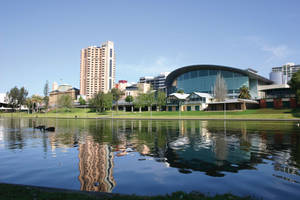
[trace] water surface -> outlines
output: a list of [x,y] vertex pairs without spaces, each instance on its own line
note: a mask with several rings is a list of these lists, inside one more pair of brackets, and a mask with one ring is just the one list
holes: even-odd
[[[118,193],[152,195],[169,193],[180,190],[188,192],[193,191],[213,194],[217,193],[221,194],[230,192],[239,195],[252,195],[266,199],[299,199],[300,193],[300,128],[297,122],[266,122],[222,121],[178,120],[165,121],[161,120],[113,120],[27,119],[0,118],[0,182],[52,187],[90,191],[98,191]],[[32,127],[37,125],[56,126],[56,132],[42,132]]]

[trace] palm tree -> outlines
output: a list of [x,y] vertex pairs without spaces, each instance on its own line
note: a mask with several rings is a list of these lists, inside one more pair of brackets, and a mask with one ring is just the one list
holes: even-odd
[[245,99],[250,99],[251,97],[249,90],[247,86],[243,85],[240,89],[240,93],[238,97],[238,98]]
[[33,95],[31,98],[31,99],[33,106],[33,110],[34,112],[38,111],[38,107],[42,104],[43,100],[43,97],[42,97],[38,95]]

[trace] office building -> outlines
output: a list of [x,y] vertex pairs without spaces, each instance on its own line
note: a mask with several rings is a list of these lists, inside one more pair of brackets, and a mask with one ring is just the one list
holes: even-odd
[[286,64],[280,67],[274,67],[272,68],[272,72],[270,74],[270,79],[276,83],[279,84],[286,84],[292,77],[292,75],[300,69],[300,65],[296,65],[293,63],[286,63]]
[[87,99],[91,98],[100,91],[106,93],[111,90],[114,86],[115,78],[115,58],[114,43],[111,41],[106,41],[101,47],[93,46],[88,47],[81,50],[80,76],[80,95],[86,95]]
[[168,77],[169,72],[164,72],[162,73],[161,73],[157,76],[154,77],[150,76],[141,77],[139,81],[139,83],[147,83],[151,85],[154,91],[155,90],[160,90],[165,91],[166,87],[165,82],[167,75]]

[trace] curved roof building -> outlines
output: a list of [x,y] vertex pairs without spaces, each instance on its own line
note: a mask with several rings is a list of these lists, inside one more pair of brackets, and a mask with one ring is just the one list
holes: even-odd
[[217,74],[221,74],[225,81],[227,85],[228,93],[228,97],[235,98],[239,95],[239,88],[244,85],[248,87],[252,98],[257,98],[258,94],[257,85],[265,85],[272,84],[272,81],[261,76],[257,74],[252,70],[243,70],[231,67],[222,66],[216,65],[192,65],[179,68],[170,73],[167,77],[166,81],[167,93],[170,94],[180,89],[186,93],[199,92],[213,94],[213,89]]

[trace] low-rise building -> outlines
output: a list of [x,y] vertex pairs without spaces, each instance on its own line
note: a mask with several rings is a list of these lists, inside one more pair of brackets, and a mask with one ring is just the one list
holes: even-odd
[[135,84],[130,85],[132,86],[127,86],[125,92],[124,91],[125,95],[125,99],[128,96],[137,97],[139,93],[146,93],[150,91],[151,87],[152,86],[148,83],[139,83]]
[[79,95],[79,89],[75,88],[70,85],[66,84],[61,84],[63,85],[59,85],[56,90],[51,91],[49,94],[49,107],[54,107],[58,106],[58,101],[60,97],[64,95],[68,95],[71,96],[72,100],[74,101],[76,100],[78,95]]
[[278,85],[271,85],[259,86],[258,89],[260,96],[260,107],[263,108],[293,108],[297,107],[296,97],[295,92],[291,90],[290,86],[287,84],[282,84]]

